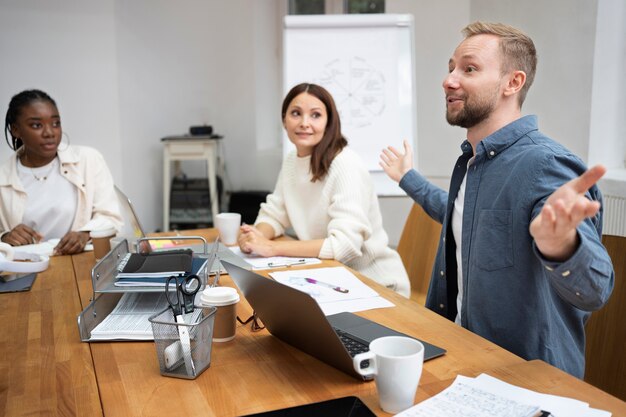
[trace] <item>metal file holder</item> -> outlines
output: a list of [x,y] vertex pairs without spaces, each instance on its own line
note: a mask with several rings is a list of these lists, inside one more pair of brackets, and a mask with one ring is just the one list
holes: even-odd
[[[128,241],[124,239],[114,246],[108,254],[95,264],[91,273],[93,293],[90,304],[77,316],[78,324],[81,341],[101,341],[91,339],[91,331],[97,326],[110,314],[124,294],[129,292],[152,293],[160,293],[164,291],[163,287],[151,287],[147,286],[135,287],[118,287],[114,285],[118,270],[118,266],[129,251]],[[141,241],[167,240],[186,241],[202,241],[203,252],[194,252],[194,257],[208,257],[208,246],[205,238],[198,236],[166,236],[164,237],[152,237],[139,239],[134,246],[138,248]],[[209,275],[210,265],[206,265],[198,274],[201,282],[201,290],[205,287]],[[175,248],[186,248],[185,243]]]

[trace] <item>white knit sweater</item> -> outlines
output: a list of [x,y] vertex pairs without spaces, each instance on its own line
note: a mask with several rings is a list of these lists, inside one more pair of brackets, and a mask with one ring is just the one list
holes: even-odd
[[388,237],[383,228],[379,205],[369,173],[358,156],[350,148],[344,148],[334,159],[326,176],[321,180],[311,183],[310,157],[298,158],[295,151],[288,154],[283,162],[275,190],[262,205],[255,224],[266,223],[272,226],[277,237],[283,234],[287,227],[293,228],[299,240],[325,239],[319,254],[321,259],[335,259],[363,274],[407,297],[410,297],[410,285],[407,273],[397,252],[388,247]]

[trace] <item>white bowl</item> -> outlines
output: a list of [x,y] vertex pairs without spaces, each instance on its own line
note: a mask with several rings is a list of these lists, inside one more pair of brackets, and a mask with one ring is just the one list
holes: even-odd
[[34,273],[41,272],[47,269],[49,264],[49,257],[47,256],[21,252],[18,250],[13,253],[13,260],[9,260],[4,256],[0,254],[0,271],[14,273]]

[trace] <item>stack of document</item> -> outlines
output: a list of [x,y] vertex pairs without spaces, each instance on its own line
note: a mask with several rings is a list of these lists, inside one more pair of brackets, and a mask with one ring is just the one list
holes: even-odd
[[343,267],[323,268],[271,272],[270,276],[279,282],[309,294],[317,301],[325,315],[330,315],[345,312],[354,312],[394,306],[394,304],[383,298],[374,290],[365,284],[347,269]]
[[[164,292],[127,292],[122,296],[114,309],[91,332],[89,341],[114,340],[154,340],[152,325],[148,318],[170,306]],[[204,310],[195,308],[191,313],[183,314],[183,320],[187,323],[197,323]],[[165,321],[175,325],[175,318],[172,314]]]
[[111,313],[97,326],[91,332],[91,340],[154,340],[151,323],[148,318],[168,306],[167,300],[164,292],[154,293],[134,293],[125,293]]
[[589,404],[570,398],[540,393],[512,385],[486,374],[482,374],[475,378],[471,378],[460,375],[456,378],[452,385],[440,393],[396,415],[398,417],[491,417],[495,416],[524,417],[547,416],[610,417],[611,413],[604,411],[590,408]]
[[116,276],[115,286],[123,287],[148,286],[157,286],[164,287],[167,280],[170,276],[182,276],[190,274],[198,274],[206,266],[207,258],[193,257],[192,250],[178,250],[180,251],[160,252],[153,252],[149,254],[128,253],[118,266],[118,272]]

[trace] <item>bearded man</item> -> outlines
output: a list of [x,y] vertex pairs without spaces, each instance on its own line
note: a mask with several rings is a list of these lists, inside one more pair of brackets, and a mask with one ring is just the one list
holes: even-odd
[[601,165],[587,170],[581,159],[539,131],[536,115],[522,116],[521,108],[536,71],[537,55],[533,41],[523,32],[504,24],[475,22],[463,29],[464,39],[451,56],[443,86],[446,102],[446,118],[449,123],[466,129],[466,139],[461,146],[462,154],[455,165],[448,193],[433,185],[412,168],[412,150],[405,141],[404,153],[390,146],[381,153],[381,165],[385,172],[434,219],[441,223],[443,227],[426,303],[427,307],[527,360],[541,359],[579,378],[583,377],[585,366],[585,321],[608,301],[614,282],[613,265],[601,241],[602,216],[601,195],[595,184],[606,171]]

